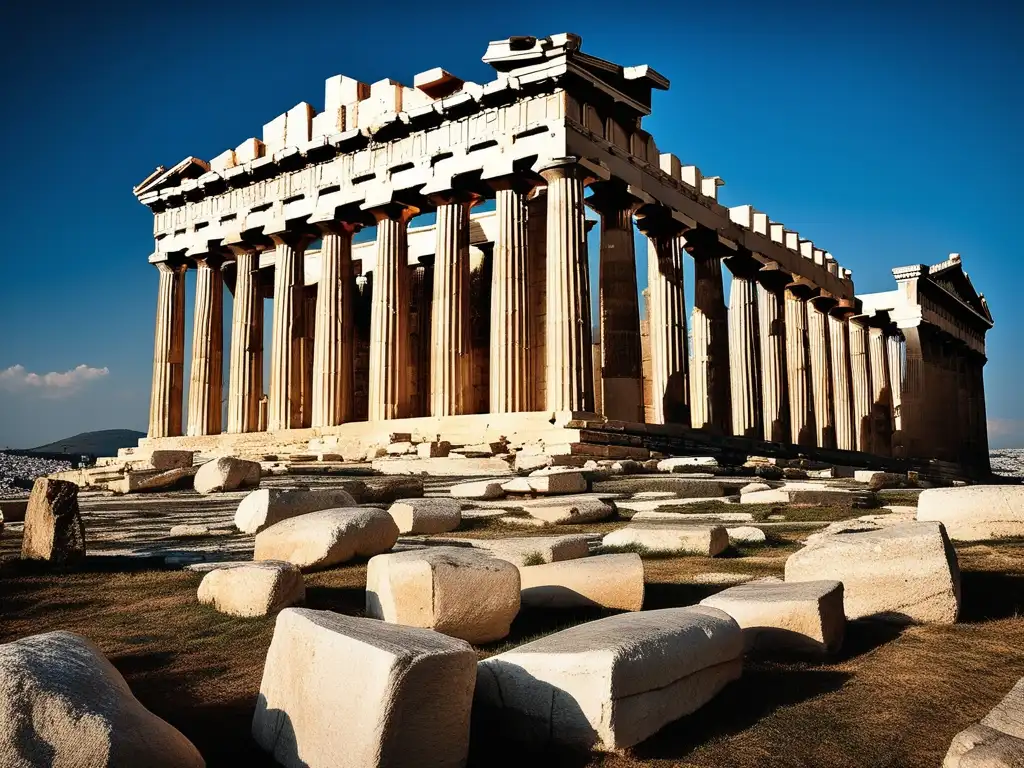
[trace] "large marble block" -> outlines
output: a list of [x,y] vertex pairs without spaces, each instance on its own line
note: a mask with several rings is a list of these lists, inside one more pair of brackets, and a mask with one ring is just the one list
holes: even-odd
[[950,538],[956,541],[971,541],[1024,536],[1024,485],[980,485],[964,487],[926,489],[918,496],[917,521],[937,521],[943,523]]

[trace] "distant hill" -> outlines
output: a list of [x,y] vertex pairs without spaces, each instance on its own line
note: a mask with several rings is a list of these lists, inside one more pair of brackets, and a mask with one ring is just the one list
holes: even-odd
[[92,454],[100,457],[105,456],[115,456],[119,448],[136,446],[140,438],[146,437],[146,433],[133,430],[119,429],[93,431],[83,433],[48,444],[31,449],[33,451],[56,453],[81,454]]

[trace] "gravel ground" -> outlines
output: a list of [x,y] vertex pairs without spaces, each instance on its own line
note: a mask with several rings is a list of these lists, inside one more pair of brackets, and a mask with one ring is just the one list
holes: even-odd
[[0,452],[0,498],[12,498],[26,495],[35,478],[55,472],[72,469],[71,461],[44,459],[32,457],[15,456]]
[[990,458],[992,471],[997,474],[1018,478],[1024,477],[1024,449],[1018,448],[1012,449],[1001,449],[990,451]]

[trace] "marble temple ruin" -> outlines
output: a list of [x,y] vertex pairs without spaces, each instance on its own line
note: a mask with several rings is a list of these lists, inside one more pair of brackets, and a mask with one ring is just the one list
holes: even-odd
[[[661,150],[641,123],[651,111],[651,91],[668,89],[670,81],[648,66],[623,66],[585,54],[578,35],[515,37],[490,43],[483,58],[498,76],[481,86],[436,68],[416,75],[410,88],[388,79],[368,85],[340,75],[327,80],[322,112],[304,101],[263,126],[262,132],[207,162],[190,156],[168,170],[160,167],[133,190],[154,215],[154,264],[159,281],[148,445],[242,448],[282,441],[365,445],[378,432],[508,438],[514,444],[585,456],[636,457],[703,446],[740,452],[819,455],[861,466],[940,464],[969,477],[989,472],[982,368],[991,314],[955,254],[941,264],[897,267],[893,292],[856,296],[851,272],[826,250],[750,205],[728,208],[717,202],[722,180]],[[185,365],[185,273],[196,271],[191,356]],[[639,293],[634,226],[647,238],[647,290]],[[597,295],[592,297],[587,242],[597,237]],[[233,295],[228,349],[222,332],[225,286]],[[270,350],[264,350],[264,300],[272,299]],[[693,306],[687,309],[683,273],[692,258]],[[420,214],[435,214],[433,224],[416,226]],[[186,369],[189,380],[187,411],[182,402]],[[356,234],[371,227],[377,237],[364,240]],[[732,277],[727,298],[722,267]]]

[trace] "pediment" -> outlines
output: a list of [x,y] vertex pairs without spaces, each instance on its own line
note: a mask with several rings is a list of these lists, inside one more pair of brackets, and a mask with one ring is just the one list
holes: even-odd
[[960,257],[955,255],[948,260],[929,268],[929,279],[968,306],[991,324],[992,320],[987,303],[982,295],[978,293],[968,275],[964,270]]
[[163,166],[159,166],[137,186],[132,189],[136,197],[166,188],[179,186],[182,181],[197,178],[210,170],[209,162],[190,156],[181,161],[168,170]]

